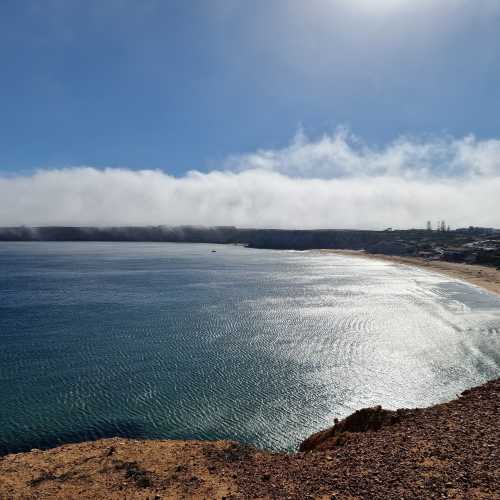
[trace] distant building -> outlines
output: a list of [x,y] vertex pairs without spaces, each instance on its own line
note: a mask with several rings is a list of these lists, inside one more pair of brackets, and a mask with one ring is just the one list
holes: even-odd
[[486,227],[482,227],[470,226],[467,228],[459,228],[455,230],[457,232],[466,233],[474,235],[489,235],[496,234],[500,233],[500,230],[494,229],[496,228]]

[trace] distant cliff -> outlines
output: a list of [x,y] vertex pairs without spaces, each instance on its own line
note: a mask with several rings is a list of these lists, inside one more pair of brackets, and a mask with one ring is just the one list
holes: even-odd
[[[153,242],[175,242],[229,244],[244,244],[254,248],[285,249],[305,250],[310,249],[369,249],[385,246],[395,253],[411,253],[411,244],[406,242],[413,239],[418,240],[429,236],[429,232],[416,230],[406,231],[334,230],[336,229],[316,230],[243,229],[230,226],[207,227],[187,226],[170,227],[166,226],[119,227],[63,227],[59,226],[37,227],[23,227],[0,228],[0,241],[130,241]],[[434,240],[439,236],[433,235]]]
[[161,226],[146,226],[90,227],[81,226],[77,227],[62,226],[28,227],[18,227],[0,228],[0,241],[100,241],[161,242],[219,243],[246,243],[250,237],[246,234],[250,230],[241,230],[234,227],[211,227],[181,226],[177,227]]

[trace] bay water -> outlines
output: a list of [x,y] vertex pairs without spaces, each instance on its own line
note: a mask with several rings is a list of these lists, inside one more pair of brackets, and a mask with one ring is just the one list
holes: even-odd
[[454,398],[459,392],[500,375],[500,298],[469,284],[424,270],[370,259],[312,252],[258,250],[241,247],[203,244],[30,242],[26,243],[0,243],[0,454],[104,437],[232,439],[275,450],[293,450],[303,438],[362,407],[380,404],[387,408],[426,406]]

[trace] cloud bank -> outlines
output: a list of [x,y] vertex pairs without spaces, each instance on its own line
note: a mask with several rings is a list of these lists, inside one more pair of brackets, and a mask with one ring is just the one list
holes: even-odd
[[444,219],[453,226],[479,225],[500,227],[500,140],[478,140],[472,136],[462,138],[442,137],[423,140],[403,137],[381,148],[370,147],[343,128],[334,133],[311,141],[301,130],[287,147],[228,157],[221,169],[205,173],[193,171],[182,177],[173,177],[162,171],[83,167],[41,170],[29,176],[0,177],[0,225],[178,225],[236,225],[241,227],[278,228],[345,228],[424,227],[427,220]]

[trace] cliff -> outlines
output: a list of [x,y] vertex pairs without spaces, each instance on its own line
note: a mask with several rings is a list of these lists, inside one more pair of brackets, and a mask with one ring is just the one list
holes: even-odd
[[172,227],[168,226],[76,227],[66,226],[23,227],[0,227],[0,241],[123,241],[210,243],[216,244],[239,243],[256,248],[305,250],[310,249],[365,249],[372,252],[404,254],[410,253],[414,250],[416,242],[424,240],[444,243],[470,241],[470,236],[455,232],[443,233],[420,230],[389,231],[324,229],[310,230],[260,229],[237,228],[232,226],[207,227],[187,226]]
[[118,438],[63,446],[49,450],[8,455],[0,459],[0,498],[139,498],[143,499],[184,498],[288,498],[381,499],[422,498],[491,499],[500,498],[500,379],[465,392],[458,398],[450,402],[423,409],[388,411],[378,407],[360,410],[331,428],[316,434],[303,443],[299,452],[292,454],[266,452],[234,442],[168,441],[141,441]]

